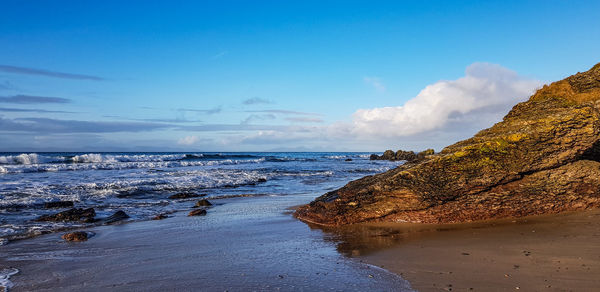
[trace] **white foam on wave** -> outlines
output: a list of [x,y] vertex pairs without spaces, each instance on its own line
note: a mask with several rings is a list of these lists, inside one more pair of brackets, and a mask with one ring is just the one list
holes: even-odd
[[312,171],[308,172],[286,172],[276,174],[279,175],[284,176],[301,177],[322,176],[332,176],[334,173],[334,171]]
[[7,291],[15,285],[9,280],[11,276],[15,275],[15,274],[19,273],[19,270],[15,268],[5,268],[1,270],[0,271],[0,288],[4,288],[4,291]]
[[37,154],[33,153],[29,154],[24,153],[22,154],[16,155],[0,156],[0,164],[26,164],[24,165],[41,163],[40,160],[41,157]]
[[370,156],[370,154],[348,154],[346,155],[330,155],[324,156],[325,158],[332,159],[342,159],[355,157],[362,158],[369,158]]
[[[106,203],[117,202],[121,200],[118,196],[129,193],[147,193],[151,196],[156,193],[180,190],[215,188],[226,186],[237,186],[257,183],[270,178],[270,175],[258,170],[224,169],[180,169],[175,171],[159,172],[129,172],[124,176],[119,175],[97,176],[89,177],[94,181],[80,181],[78,173],[70,173],[59,176],[60,183],[52,183],[48,184],[36,182],[36,177],[17,182],[13,185],[5,184],[0,184],[0,208],[5,208],[13,206],[31,206],[40,205],[49,201],[64,201],[87,202],[91,200],[96,200]],[[12,231],[5,229],[0,223],[0,235],[12,233]]]
[[[103,162],[87,163],[63,163],[41,164],[17,165],[3,165],[4,173],[20,173],[43,172],[70,171],[99,170],[139,169],[154,169],[180,167],[201,166],[230,165],[250,163],[260,163],[265,161],[264,158],[248,160],[230,160],[232,159],[214,161],[212,160],[205,161],[191,160],[175,160],[153,161],[142,161],[122,162],[118,161],[113,157],[102,157]],[[88,156],[85,158],[78,158],[81,162],[85,159],[93,160],[99,158]]]
[[8,172],[7,169],[1,166],[0,167],[0,174],[7,173]]
[[105,163],[128,162],[151,162],[174,161],[183,159],[187,157],[196,158],[202,158],[201,154],[197,155],[175,154],[138,154],[132,155],[124,154],[120,155],[91,153],[76,155],[71,157],[67,156],[46,156],[33,153],[25,153],[17,155],[10,155],[0,156],[0,164],[7,165],[29,165],[53,163]]
[[[184,154],[164,154],[158,155],[148,154],[126,155],[98,154],[92,153],[75,156],[71,158],[72,162],[77,163],[104,163],[127,162],[151,162],[174,161],[179,160],[184,158],[187,156]],[[199,158],[202,156],[194,155]]]
[[330,156],[325,156],[325,158],[332,159],[342,159],[347,157],[349,156],[343,155],[328,155]]
[[90,153],[92,154],[87,154],[79,155],[72,157],[71,160],[75,163],[92,163],[109,162],[107,163],[114,162],[118,162],[112,157],[108,156],[104,156],[100,154],[96,154]]

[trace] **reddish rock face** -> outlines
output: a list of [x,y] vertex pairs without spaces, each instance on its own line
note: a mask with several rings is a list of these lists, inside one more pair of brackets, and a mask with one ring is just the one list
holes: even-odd
[[309,204],[298,209],[295,215],[302,220],[320,224],[336,225],[372,221],[393,221],[439,223],[464,222],[487,219],[522,216],[592,208],[600,206],[600,76],[600,63],[586,72],[577,74],[544,87],[536,92],[528,101],[518,104],[500,122],[469,139],[450,145],[437,154],[427,156],[424,160],[408,163],[390,171],[351,182],[342,188],[324,195]]

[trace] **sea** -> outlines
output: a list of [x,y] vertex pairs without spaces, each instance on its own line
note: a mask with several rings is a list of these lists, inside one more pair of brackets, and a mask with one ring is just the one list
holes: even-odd
[[12,240],[26,238],[65,229],[84,227],[98,223],[62,222],[41,222],[34,220],[43,215],[53,214],[66,209],[44,209],[44,203],[59,201],[73,201],[76,208],[95,208],[97,218],[105,218],[121,210],[131,217],[126,221],[140,221],[149,220],[156,215],[188,210],[197,198],[178,200],[167,198],[177,193],[188,192],[197,194],[208,200],[242,197],[248,199],[255,197],[302,196],[308,200],[340,187],[354,179],[382,172],[398,166],[401,162],[369,160],[370,153],[356,152],[352,153],[322,152],[220,152],[153,153],[149,152],[105,153],[0,153],[0,246]]

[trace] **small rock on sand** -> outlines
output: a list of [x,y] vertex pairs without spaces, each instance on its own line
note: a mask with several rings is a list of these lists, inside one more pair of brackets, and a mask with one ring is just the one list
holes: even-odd
[[207,211],[203,209],[196,209],[198,210],[193,210],[187,215],[190,216],[205,216],[207,213]]
[[110,224],[130,218],[124,211],[120,210],[119,210],[109,217],[105,219],[105,223],[108,224]]
[[198,201],[197,201],[194,207],[199,207],[212,206],[213,204],[208,201],[209,200],[203,199]]
[[164,214],[159,214],[155,216],[151,219],[154,220],[162,220],[168,218],[168,216]]
[[77,232],[72,232],[64,234],[61,238],[65,240],[66,241],[70,241],[79,242],[86,241],[88,238],[88,233],[80,231],[75,231]]

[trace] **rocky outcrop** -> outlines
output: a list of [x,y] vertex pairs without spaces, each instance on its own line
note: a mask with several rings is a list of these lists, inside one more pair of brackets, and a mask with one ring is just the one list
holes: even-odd
[[44,203],[44,208],[48,209],[57,208],[71,208],[74,206],[74,202],[72,201],[51,201],[53,202],[48,202]]
[[600,63],[586,72],[577,74],[539,89],[528,101],[518,104],[506,115],[502,121],[470,138],[448,146],[440,152],[381,174],[366,177],[349,183],[340,189],[327,193],[297,210],[296,217],[314,223],[335,225],[371,221],[423,222],[436,223],[464,222],[487,219],[523,216],[592,208],[600,206],[600,118]]
[[40,217],[35,221],[53,221],[58,222],[77,221],[89,223],[96,221],[94,218],[96,214],[93,208],[84,209],[80,208],[73,208],[68,210],[54,214],[50,215],[45,215]]
[[380,156],[376,154],[370,154],[370,160],[383,160],[398,161],[402,161],[413,162],[418,160],[422,160],[435,153],[433,149],[428,149],[417,153],[413,151],[409,151],[399,150],[394,153],[392,150],[387,150]]

